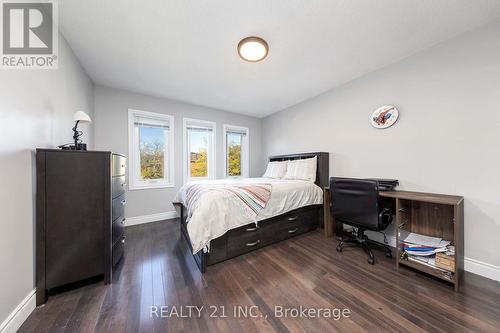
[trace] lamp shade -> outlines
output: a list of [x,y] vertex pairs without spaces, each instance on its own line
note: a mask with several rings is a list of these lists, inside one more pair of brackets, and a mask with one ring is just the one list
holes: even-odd
[[89,123],[92,121],[88,114],[83,111],[76,111],[73,117],[74,121],[79,121],[82,123]]

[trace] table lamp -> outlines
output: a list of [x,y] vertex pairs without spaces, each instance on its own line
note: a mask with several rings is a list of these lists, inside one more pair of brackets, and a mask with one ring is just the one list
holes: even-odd
[[74,141],[74,145],[72,145],[68,144],[59,146],[59,148],[63,149],[76,150],[86,150],[86,144],[82,143],[81,142],[80,138],[83,134],[83,132],[78,130],[78,125],[81,123],[89,123],[92,121],[88,114],[83,111],[76,111],[73,116],[73,120],[75,121],[75,125],[72,129],[74,133],[73,137]]
[[80,136],[83,135],[83,132],[78,130],[78,127],[79,123],[89,123],[92,121],[88,114],[83,111],[76,111],[73,117],[74,122],[75,120],[75,125],[72,129],[74,133],[73,137],[74,141],[74,150],[86,150],[86,144],[81,143]]

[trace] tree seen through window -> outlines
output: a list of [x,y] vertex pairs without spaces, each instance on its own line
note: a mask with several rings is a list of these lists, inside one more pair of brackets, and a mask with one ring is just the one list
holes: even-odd
[[242,176],[241,165],[242,165],[241,160],[242,136],[241,134],[233,133],[228,133],[227,136],[227,176]]
[[208,149],[209,137],[213,133],[208,131],[203,131],[191,130],[189,133],[189,143],[190,177],[208,177]]
[[147,180],[164,179],[164,165],[165,161],[164,150],[165,140],[164,129],[159,128],[141,127],[139,128],[140,146],[140,173],[142,179]]

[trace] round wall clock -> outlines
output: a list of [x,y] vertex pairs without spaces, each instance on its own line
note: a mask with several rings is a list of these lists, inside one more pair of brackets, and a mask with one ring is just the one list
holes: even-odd
[[394,106],[390,105],[386,105],[379,108],[373,112],[370,119],[372,126],[378,129],[384,129],[390,127],[395,124],[399,116],[399,112]]

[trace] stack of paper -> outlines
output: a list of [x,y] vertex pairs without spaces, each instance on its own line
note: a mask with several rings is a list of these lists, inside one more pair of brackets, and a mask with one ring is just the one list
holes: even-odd
[[439,247],[447,247],[451,242],[443,240],[441,238],[428,236],[423,235],[415,233],[410,233],[404,230],[400,230],[400,240],[404,242],[419,245],[438,248]]
[[439,252],[449,252],[454,251],[453,246],[449,246],[450,242],[442,239],[438,237],[427,236],[415,233],[410,233],[404,230],[401,230],[399,235],[401,242],[401,247],[409,256],[422,257],[426,257],[433,256]]

